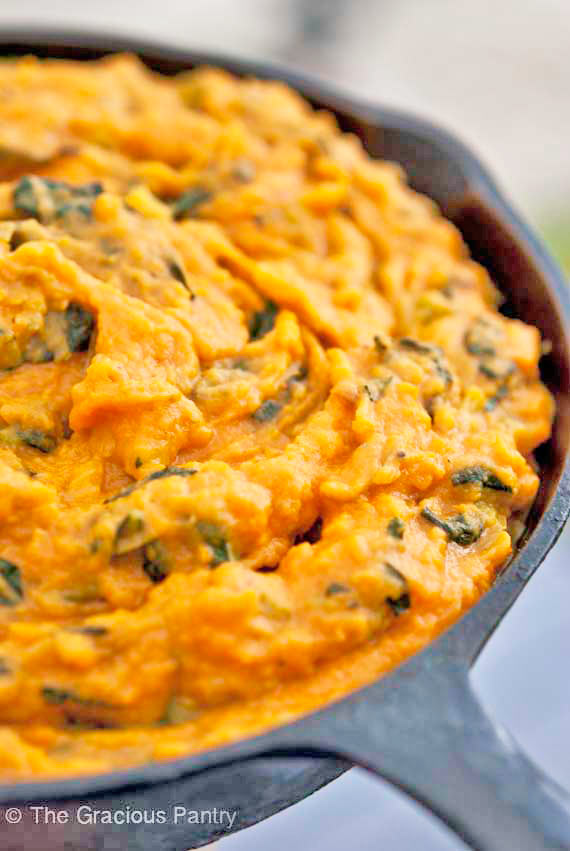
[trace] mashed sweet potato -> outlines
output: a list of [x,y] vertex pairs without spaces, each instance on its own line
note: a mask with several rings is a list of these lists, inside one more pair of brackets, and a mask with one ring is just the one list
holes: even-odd
[[511,551],[513,523],[530,507],[538,485],[531,452],[549,436],[554,405],[537,372],[542,343],[536,329],[498,314],[498,295],[485,270],[471,261],[459,234],[430,201],[410,191],[398,166],[371,160],[358,142],[282,84],[237,79],[206,68],[170,79],[152,74],[130,56],[93,63],[3,61],[0,72],[0,775],[6,778],[83,773],[173,757],[244,736],[299,715],[377,677],[423,646],[479,598]]

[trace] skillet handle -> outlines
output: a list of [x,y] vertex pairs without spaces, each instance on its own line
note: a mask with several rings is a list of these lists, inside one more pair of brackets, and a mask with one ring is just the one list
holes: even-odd
[[389,688],[382,681],[338,705],[332,719],[305,718],[308,725],[297,729],[295,740],[305,739],[304,752],[332,754],[346,758],[395,784],[437,815],[471,847],[480,851],[545,851],[549,849],[570,849],[570,797],[526,757],[507,731],[489,717],[472,691],[467,668],[438,665],[435,660],[418,672],[413,664],[390,678]]

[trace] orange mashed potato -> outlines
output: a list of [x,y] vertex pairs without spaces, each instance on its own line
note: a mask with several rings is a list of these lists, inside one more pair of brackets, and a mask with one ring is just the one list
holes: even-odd
[[370,159],[356,138],[340,132],[330,114],[314,111],[288,87],[204,68],[169,79],[149,72],[135,58],[122,56],[94,63],[3,60],[0,67],[0,774],[4,779],[94,772],[180,756],[260,731],[311,710],[384,673],[431,640],[480,597],[511,552],[513,535],[538,488],[531,453],[550,433],[554,405],[537,372],[542,343],[536,329],[498,314],[499,297],[485,270],[471,260],[458,232],[427,199],[410,191],[398,166]]

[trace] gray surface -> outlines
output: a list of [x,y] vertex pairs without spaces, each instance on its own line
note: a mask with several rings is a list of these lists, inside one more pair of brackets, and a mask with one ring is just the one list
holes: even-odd
[[[546,207],[562,204],[570,197],[570,170],[568,162],[570,63],[570,18],[567,0],[452,0],[352,1],[350,8],[359,13],[340,20],[336,39],[304,50],[290,15],[292,4],[275,0],[174,0],[158,8],[154,0],[79,2],[75,0],[22,0],[17,4],[1,4],[0,22],[87,24],[158,38],[162,36],[185,45],[227,49],[261,58],[286,57],[370,98],[416,109],[454,128],[484,156],[516,202],[536,221]],[[475,682],[480,694],[541,767],[570,788],[570,616],[570,533],[566,533],[501,627],[475,669]],[[220,851],[289,851],[295,844],[313,851],[416,851],[449,851],[463,847],[444,828],[385,785],[354,770],[308,800],[262,824],[221,842]]]

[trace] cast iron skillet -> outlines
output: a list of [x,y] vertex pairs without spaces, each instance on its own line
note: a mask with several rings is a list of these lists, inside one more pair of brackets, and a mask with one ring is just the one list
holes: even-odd
[[[333,110],[343,128],[358,134],[371,154],[398,161],[404,166],[414,187],[432,197],[461,231],[475,258],[483,262],[507,298],[508,310],[538,327],[553,346],[551,355],[544,359],[543,376],[557,398],[557,417],[552,440],[538,452],[543,480],[522,546],[490,590],[466,616],[438,640],[387,677],[315,713],[266,734],[192,757],[91,777],[0,786],[0,839],[3,849],[163,849],[167,851],[199,847],[224,833],[224,825],[174,823],[171,809],[174,804],[202,810],[215,808],[238,809],[234,830],[250,825],[303,798],[356,763],[392,782],[434,812],[468,844],[484,851],[570,849],[570,798],[532,764],[502,727],[487,716],[470,687],[469,670],[481,649],[557,539],[570,509],[570,464],[569,459],[570,299],[564,279],[539,241],[514,212],[477,159],[456,138],[424,121],[396,111],[363,104],[295,74],[261,64],[148,44],[114,36],[22,30],[0,33],[1,55],[35,55],[88,60],[119,49],[137,52],[150,67],[168,74],[203,63],[219,65],[237,73],[284,79],[318,106]],[[91,823],[86,807],[120,810],[166,809],[169,813],[166,824],[111,826]],[[44,803],[71,813],[66,824],[45,827],[31,806]],[[22,822],[10,826],[8,808],[16,802],[25,807]]]

